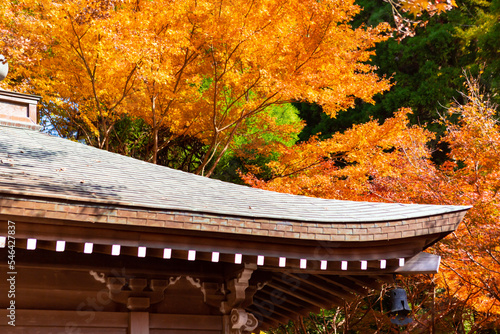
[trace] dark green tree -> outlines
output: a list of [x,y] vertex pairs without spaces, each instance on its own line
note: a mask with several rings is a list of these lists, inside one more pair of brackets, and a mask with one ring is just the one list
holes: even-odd
[[[327,137],[332,133],[346,129],[355,124],[363,123],[372,118],[382,121],[390,117],[401,107],[411,107],[415,113],[410,117],[413,124],[425,125],[440,135],[442,129],[433,121],[440,118],[440,114],[456,99],[460,100],[464,81],[462,74],[465,68],[473,76],[480,76],[483,85],[494,100],[500,101],[500,0],[487,1],[475,0],[466,0],[458,2],[458,9],[429,17],[426,13],[419,19],[428,23],[424,26],[416,28],[416,35],[399,41],[394,37],[376,46],[376,55],[372,57],[371,63],[377,66],[379,76],[392,77],[393,86],[390,91],[375,97],[376,104],[359,102],[356,107],[340,113],[334,120],[323,114],[320,107],[304,103],[295,104],[300,112],[299,116],[305,120],[307,124],[300,136],[300,140],[307,140],[310,136],[321,133],[320,137]],[[392,21],[392,13],[391,6],[382,0],[358,0],[357,3],[364,9],[353,23],[355,26],[366,25],[375,25],[383,21]]]

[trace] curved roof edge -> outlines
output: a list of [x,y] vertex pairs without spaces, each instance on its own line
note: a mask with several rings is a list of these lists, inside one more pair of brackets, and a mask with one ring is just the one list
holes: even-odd
[[115,205],[163,210],[170,210],[253,218],[274,219],[316,223],[352,223],[394,221],[421,218],[469,210],[468,206],[408,204],[333,200],[286,194],[252,188],[211,179],[138,160],[38,132],[20,128],[0,127],[0,193],[94,203],[104,205]]

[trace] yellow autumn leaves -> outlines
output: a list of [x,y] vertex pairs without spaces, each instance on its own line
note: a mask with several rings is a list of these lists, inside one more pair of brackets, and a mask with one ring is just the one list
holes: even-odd
[[[209,147],[197,172],[209,176],[234,138],[244,127],[247,119],[257,117],[268,106],[301,99],[319,103],[331,115],[352,105],[357,97],[370,102],[373,95],[389,88],[389,81],[376,77],[371,66],[365,64],[375,43],[385,39],[386,24],[373,28],[352,29],[347,23],[360,9],[350,1],[330,0],[318,2],[313,0],[221,1],[206,0],[198,1],[77,0],[61,2],[50,0],[23,0],[2,5],[2,12],[8,13],[8,20],[0,23],[1,30],[9,32],[0,41],[16,72],[11,78],[10,84],[42,95],[70,112],[70,117],[84,121],[88,143],[106,149],[114,123],[124,115],[142,118],[150,125],[153,133],[166,128],[173,138],[187,135],[197,138]],[[26,50],[21,56],[17,51],[21,38],[27,39]],[[153,150],[153,158],[162,143],[158,142]]]

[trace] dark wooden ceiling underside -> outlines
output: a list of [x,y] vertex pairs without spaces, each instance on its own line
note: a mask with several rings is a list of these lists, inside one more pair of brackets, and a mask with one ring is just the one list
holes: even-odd
[[335,306],[343,306],[345,302],[353,301],[360,296],[367,296],[372,289],[380,290],[384,282],[391,282],[393,279],[392,275],[372,275],[358,276],[322,274],[294,273],[286,272],[273,272],[271,280],[260,290],[254,295],[254,303],[246,309],[255,315],[260,321],[260,329],[266,329],[271,328],[306,315],[310,312],[319,313],[321,309],[329,309]]
[[[340,270],[335,262],[329,263],[329,269],[323,271],[310,263],[307,269],[300,269],[294,261],[288,261],[287,267],[279,267],[276,259],[266,258],[266,264],[257,268],[252,276],[254,281],[259,287],[253,297],[252,304],[245,307],[247,311],[253,313],[259,321],[259,329],[267,329],[285,323],[302,315],[341,305],[358,297],[368,295],[371,289],[380,289],[383,283],[392,281],[392,274],[397,266],[395,260],[389,260],[390,265],[384,270],[374,267],[378,264],[374,262],[365,270],[354,269],[348,270]],[[83,254],[82,244],[74,243],[67,243],[64,252],[56,252],[56,242],[38,240],[36,250],[26,250],[26,240],[18,239],[16,245],[18,249],[18,267],[23,268],[35,268],[45,270],[101,271],[109,275],[111,268],[126,268],[129,276],[163,279],[180,275],[197,277],[200,281],[222,283],[242,266],[234,263],[234,254],[221,254],[218,262],[212,262],[210,253],[197,252],[196,261],[188,261],[188,251],[173,251],[171,259],[163,259],[161,252],[152,250],[143,258],[137,258],[137,248],[122,248],[120,256],[110,256],[111,246],[97,245],[91,254]],[[243,256],[242,262],[256,260],[255,256]],[[75,286],[76,289],[87,289]],[[44,289],[43,285],[36,289]]]

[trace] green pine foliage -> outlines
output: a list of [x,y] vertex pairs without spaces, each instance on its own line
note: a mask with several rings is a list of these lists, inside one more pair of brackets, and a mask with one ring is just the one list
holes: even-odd
[[[500,0],[487,1],[483,0],[463,0],[458,3],[459,7],[451,11],[430,17],[424,15],[420,19],[429,22],[423,27],[418,27],[414,37],[408,37],[399,42],[394,37],[376,46],[376,55],[372,57],[372,64],[376,65],[380,76],[391,77],[394,85],[390,91],[375,97],[376,104],[359,102],[356,107],[339,114],[335,120],[325,116],[319,107],[301,103],[296,104],[302,118],[306,120],[307,125],[300,135],[300,140],[307,140],[310,136],[321,133],[320,137],[327,137],[336,131],[341,131],[355,124],[364,123],[371,118],[383,121],[391,116],[401,107],[411,107],[415,113],[411,116],[412,123],[424,125],[439,134],[443,131],[434,121],[439,118],[441,113],[456,99],[460,99],[464,81],[462,75],[464,68],[474,77],[481,76],[481,82],[489,94],[499,101],[500,77]],[[358,4],[364,9],[353,23],[355,26],[368,25],[375,25],[382,21],[392,22],[391,6],[382,0],[357,0]]]

